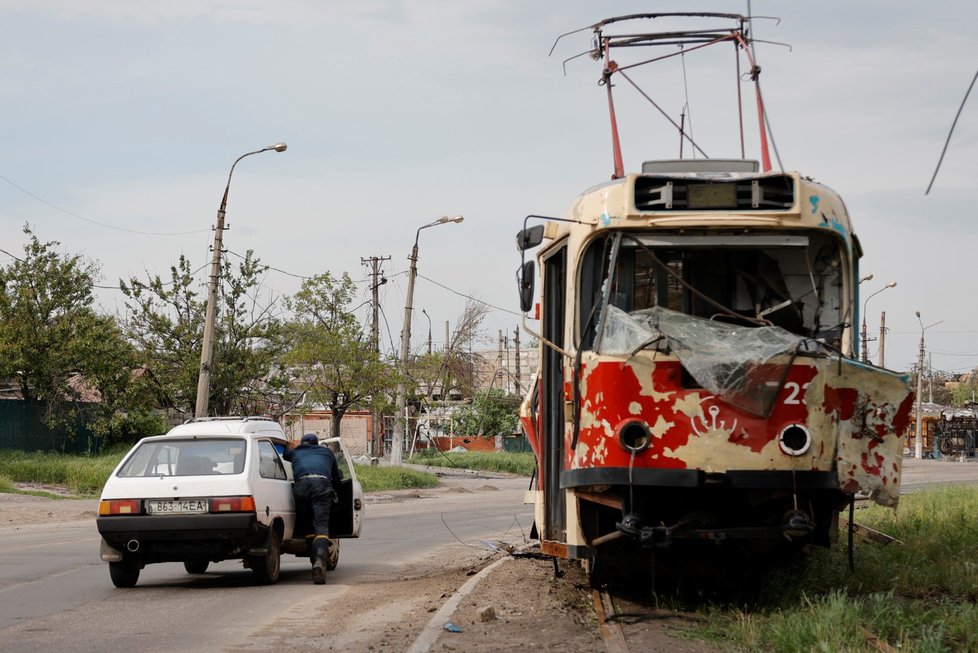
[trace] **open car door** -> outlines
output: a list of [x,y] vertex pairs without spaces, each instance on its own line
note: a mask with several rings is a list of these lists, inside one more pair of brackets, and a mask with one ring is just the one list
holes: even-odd
[[329,532],[331,538],[357,538],[360,534],[362,521],[363,503],[363,493],[362,488],[356,477],[356,471],[346,450],[341,438],[331,438],[320,441],[320,446],[327,446],[334,452],[338,465],[343,477],[340,487],[333,487],[337,494],[338,502],[334,504],[330,514]]

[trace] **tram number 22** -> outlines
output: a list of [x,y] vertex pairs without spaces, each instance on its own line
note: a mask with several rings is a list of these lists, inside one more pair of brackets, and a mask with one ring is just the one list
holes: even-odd
[[[782,403],[786,405],[802,405],[804,393],[808,388],[810,383],[800,384],[796,382],[790,381],[784,384],[784,389],[788,392],[787,396]],[[776,382],[766,382],[769,387],[776,387],[780,384]]]

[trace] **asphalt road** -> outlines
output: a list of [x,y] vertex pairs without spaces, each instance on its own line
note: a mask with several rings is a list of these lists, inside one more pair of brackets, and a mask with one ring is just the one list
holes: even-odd
[[[93,520],[0,528],[0,652],[137,650],[176,651],[242,650],[262,641],[259,633],[277,621],[292,617],[311,601],[319,604],[341,596],[351,584],[396,577],[405,565],[442,549],[448,556],[459,541],[478,546],[481,540],[519,541],[532,524],[532,507],[521,504],[527,478],[491,479],[464,477],[450,480],[456,489],[422,493],[422,498],[388,501],[375,495],[368,501],[362,539],[343,541],[339,565],[323,587],[311,585],[308,561],[285,555],[281,580],[274,586],[253,586],[251,574],[235,560],[211,566],[205,576],[189,576],[179,563],[151,565],[144,569],[136,589],[120,590],[111,586],[107,565],[98,558],[99,537]],[[903,484],[905,492],[934,483],[978,483],[978,463],[904,459]]]
[[247,647],[248,637],[309,601],[322,602],[341,595],[348,585],[395,574],[399,568],[442,547],[458,546],[458,540],[477,547],[482,539],[516,541],[532,524],[532,507],[521,504],[527,478],[491,479],[467,478],[453,483],[470,491],[441,491],[419,498],[389,502],[374,496],[367,505],[362,539],[342,541],[339,567],[329,574],[326,586],[312,586],[308,560],[284,555],[280,582],[272,586],[254,586],[250,574],[237,560],[211,565],[206,576],[188,576],[180,563],[153,564],[144,569],[134,589],[115,589],[110,582],[107,565],[98,558],[99,537],[93,521],[0,528],[0,650],[10,652],[141,650],[168,651],[208,651]]

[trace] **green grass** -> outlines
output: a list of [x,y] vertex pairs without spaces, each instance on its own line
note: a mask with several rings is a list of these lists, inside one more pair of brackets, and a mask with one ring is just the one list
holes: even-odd
[[357,465],[355,467],[358,479],[363,487],[364,492],[417,488],[428,488],[437,486],[438,478],[432,474],[401,467]]
[[978,651],[978,487],[955,486],[929,489],[902,497],[897,513],[875,505],[856,512],[856,521],[903,541],[885,546],[856,542],[854,574],[849,574],[844,532],[832,550],[817,550],[804,571],[774,573],[764,582],[757,601],[747,606],[707,606],[711,625],[698,634],[723,642],[730,650],[799,652],[820,651],[878,651],[866,641],[865,629],[904,652]]
[[12,482],[30,482],[67,487],[70,492],[82,496],[93,496],[99,494],[106,480],[121,458],[123,454],[112,454],[96,456],[64,455],[55,453],[35,452],[4,451],[0,456],[0,474],[8,478]]
[[526,476],[531,476],[536,464],[534,455],[530,452],[520,453],[498,452],[467,452],[463,453],[449,452],[439,452],[432,448],[426,450],[411,457],[408,462],[421,465],[429,465],[499,472],[506,472]]
[[[69,492],[81,496],[99,496],[106,480],[128,449],[99,456],[65,455],[55,453],[4,451],[0,454],[0,492],[16,492],[13,482],[30,482],[67,487]],[[439,482],[434,475],[403,468],[356,466],[357,474],[365,492],[413,488],[433,487]],[[50,497],[57,496],[44,492],[29,491],[24,493]]]

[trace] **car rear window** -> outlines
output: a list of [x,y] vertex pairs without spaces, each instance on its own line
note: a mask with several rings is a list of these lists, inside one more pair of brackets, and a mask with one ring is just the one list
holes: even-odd
[[241,474],[244,470],[247,441],[243,439],[216,439],[196,438],[188,439],[157,440],[140,444],[119,471],[118,476],[123,477],[180,476],[219,475]]

